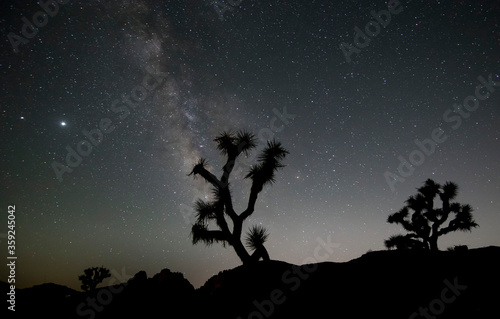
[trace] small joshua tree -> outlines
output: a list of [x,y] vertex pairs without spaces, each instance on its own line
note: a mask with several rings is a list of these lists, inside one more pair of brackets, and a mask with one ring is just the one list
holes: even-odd
[[110,277],[110,271],[103,267],[95,267],[91,268],[84,269],[84,274],[79,276],[79,280],[82,282],[81,289],[87,292],[92,292],[96,289],[97,285],[101,283],[104,279]]
[[[201,175],[213,188],[213,200],[205,201],[200,199],[195,202],[196,220],[191,231],[192,243],[196,244],[201,241],[208,245],[218,242],[232,246],[238,256],[245,265],[262,259],[269,260],[269,255],[264,245],[268,235],[265,228],[261,226],[255,226],[250,229],[246,237],[246,246],[254,253],[250,255],[241,240],[243,222],[253,214],[258,195],[266,185],[272,184],[275,180],[275,172],[284,166],[281,162],[288,153],[278,141],[268,141],[266,146],[257,158],[258,163],[251,168],[245,177],[252,180],[249,199],[246,209],[238,215],[233,206],[231,193],[229,187],[229,177],[234,167],[237,157],[243,152],[246,156],[250,150],[256,147],[255,135],[244,131],[238,131],[237,133],[223,132],[214,139],[217,144],[217,149],[228,159],[223,167],[223,172],[220,179],[207,170],[207,161],[202,157],[189,175]],[[209,222],[216,223],[218,230],[209,229]],[[232,223],[232,232],[229,228],[227,217]]]
[[[401,224],[405,230],[409,232],[407,235],[394,235],[385,241],[385,246],[389,249],[393,248],[402,249],[426,249],[435,251],[439,250],[437,242],[439,237],[454,231],[469,231],[478,226],[475,222],[472,216],[472,208],[469,204],[463,205],[451,201],[455,199],[458,191],[458,185],[452,182],[446,182],[443,186],[430,179],[428,179],[415,196],[410,196],[406,202],[406,206],[399,211],[389,216],[387,222],[392,223]],[[443,204],[440,208],[434,207],[436,197],[440,199]],[[446,226],[442,226],[452,215],[453,217]],[[410,210],[414,211],[409,218]]]

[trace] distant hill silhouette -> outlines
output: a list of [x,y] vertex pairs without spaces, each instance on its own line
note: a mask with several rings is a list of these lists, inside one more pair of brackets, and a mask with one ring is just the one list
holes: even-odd
[[[2,318],[16,318],[26,317],[26,315],[32,315],[38,317],[41,315],[46,315],[55,318],[63,318],[65,315],[75,313],[76,306],[81,300],[84,294],[70,288],[52,283],[44,283],[46,284],[37,285],[30,288],[16,290],[16,296],[15,317],[12,311],[7,311],[7,303],[3,300],[3,306],[0,313],[5,313],[10,316],[2,316]],[[6,293],[9,286],[7,283],[1,282],[0,286]]]
[[[95,318],[127,318],[131,317],[150,318],[318,318],[425,318],[422,311],[438,318],[489,318],[498,313],[498,302],[500,298],[500,247],[489,247],[459,251],[382,251],[370,252],[356,259],[343,263],[325,262],[299,267],[282,261],[264,261],[251,265],[243,265],[230,270],[223,271],[209,279],[203,286],[196,290],[180,273],[174,273],[167,269],[148,279],[145,272],[139,272],[124,286],[105,287],[97,289],[97,295],[101,290],[101,302],[111,295],[113,299],[99,311],[94,311]],[[18,290],[16,313],[25,316],[49,316],[53,318],[92,318],[90,311],[80,317],[76,310],[89,295],[53,283]],[[118,293],[106,292],[112,290]]]

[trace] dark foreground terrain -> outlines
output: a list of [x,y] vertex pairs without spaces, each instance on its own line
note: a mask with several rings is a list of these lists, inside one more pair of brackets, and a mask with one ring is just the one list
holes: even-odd
[[[438,252],[416,251],[381,251],[368,253],[357,259],[344,263],[323,262],[300,267],[279,261],[262,262],[250,267],[242,266],[222,272],[208,280],[205,285],[196,290],[180,273],[173,273],[166,269],[149,279],[144,272],[138,272],[127,284],[100,288],[92,296],[56,284],[45,284],[17,291],[16,317],[29,318],[119,318],[242,318],[432,318],[498,318],[500,297],[500,247],[486,247],[462,251],[442,251]],[[5,302],[1,312],[13,317]],[[1,283],[2,291],[7,292],[7,284]]]

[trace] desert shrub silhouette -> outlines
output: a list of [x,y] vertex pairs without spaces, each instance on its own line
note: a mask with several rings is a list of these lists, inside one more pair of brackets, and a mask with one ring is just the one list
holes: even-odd
[[79,276],[79,280],[82,282],[81,289],[87,292],[92,292],[96,290],[97,285],[101,283],[104,279],[110,277],[110,273],[109,269],[102,267],[91,267],[93,268],[88,268],[84,270],[84,274]]
[[[385,241],[385,246],[389,249],[423,249],[435,251],[439,250],[437,242],[439,237],[454,231],[469,231],[478,226],[472,216],[472,208],[469,204],[463,205],[452,201],[456,198],[458,191],[458,185],[452,182],[446,182],[443,186],[430,179],[428,179],[422,187],[418,188],[418,193],[414,196],[410,196],[406,201],[406,205],[399,211],[389,216],[387,220],[388,223],[394,223],[402,225],[405,230],[409,232],[407,235],[394,235]],[[439,199],[442,203],[441,207],[435,207],[435,199]],[[446,226],[442,227],[445,223],[452,215],[453,217]],[[410,218],[410,210],[413,211]]]

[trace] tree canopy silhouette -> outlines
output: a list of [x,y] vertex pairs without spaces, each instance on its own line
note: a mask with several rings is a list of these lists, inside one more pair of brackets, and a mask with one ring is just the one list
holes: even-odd
[[[394,235],[385,241],[385,246],[389,249],[393,248],[402,249],[427,249],[435,251],[439,250],[437,242],[439,237],[454,231],[469,231],[478,226],[472,216],[472,208],[469,204],[463,205],[456,202],[451,202],[456,198],[458,191],[458,185],[452,182],[446,182],[443,186],[430,179],[428,179],[422,187],[418,188],[418,193],[414,196],[410,196],[406,201],[406,205],[399,211],[389,216],[387,220],[388,223],[394,223],[402,225],[405,230],[409,232],[407,235]],[[435,207],[435,199],[442,201],[441,207]],[[445,227],[445,222],[453,217]],[[410,218],[410,211],[413,211]]]
[[[243,153],[247,156],[249,151],[256,147],[255,135],[245,131],[239,131],[235,133],[229,132],[222,132],[214,140],[217,144],[217,149],[228,159],[222,169],[223,173],[220,179],[207,170],[207,160],[202,157],[194,167],[189,175],[201,175],[212,187],[214,200],[206,201],[199,199],[195,202],[196,221],[192,226],[191,235],[193,244],[200,242],[210,245],[216,242],[232,246],[244,265],[261,259],[270,260],[269,255],[264,245],[268,235],[266,229],[261,226],[251,227],[244,241],[252,254],[248,252],[241,240],[243,222],[253,214],[258,195],[266,185],[270,185],[275,182],[275,172],[284,166],[281,162],[289,152],[282,147],[281,143],[274,141],[268,141],[266,146],[257,158],[257,164],[251,167],[245,178],[252,179],[252,184],[246,209],[238,215],[233,207],[232,196],[229,187],[229,178],[238,156]],[[218,230],[209,229],[209,224],[212,220],[218,228]],[[231,232],[226,218],[231,220],[233,228]]]
[[87,292],[92,292],[96,289],[97,285],[101,283],[104,279],[110,277],[110,273],[109,269],[102,267],[91,267],[93,268],[88,268],[84,270],[84,274],[79,276],[79,280],[82,282],[81,289]]

